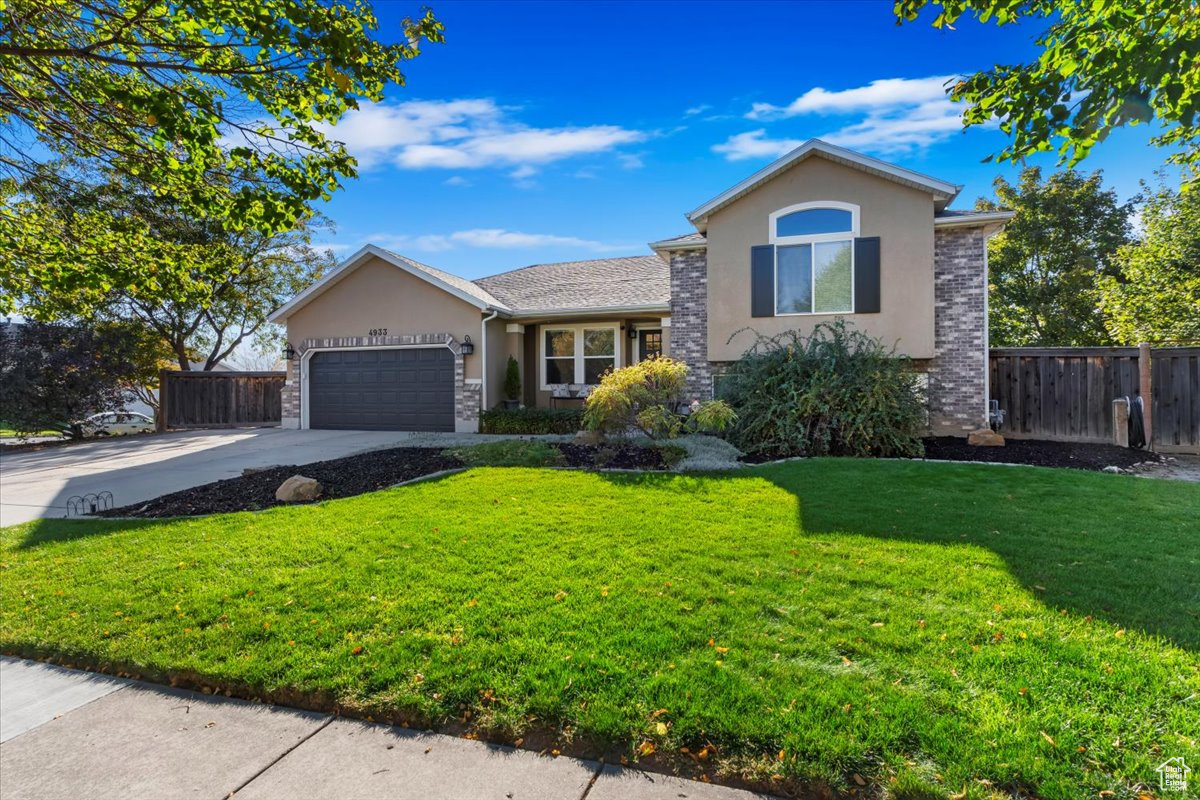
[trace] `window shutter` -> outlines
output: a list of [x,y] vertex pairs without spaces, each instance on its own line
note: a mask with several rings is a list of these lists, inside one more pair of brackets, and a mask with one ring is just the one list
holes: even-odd
[[862,237],[854,239],[854,313],[879,313],[881,308],[880,271],[880,256],[881,246],[879,237]]
[[775,260],[775,245],[760,245],[751,247],[750,261],[751,265],[751,317],[770,317],[775,315],[775,287],[774,282]]

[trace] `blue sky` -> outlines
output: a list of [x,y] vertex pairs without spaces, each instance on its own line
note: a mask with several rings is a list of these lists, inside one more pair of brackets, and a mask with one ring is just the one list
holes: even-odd
[[[990,191],[996,174],[1016,177],[1016,166],[980,163],[1005,142],[998,129],[975,129],[961,134],[956,109],[940,93],[945,77],[1032,58],[1039,26],[988,27],[963,20],[954,31],[936,31],[924,20],[896,27],[889,2],[657,2],[635,3],[437,1],[430,3],[446,27],[446,43],[426,46],[421,56],[407,65],[408,86],[389,88],[385,102],[354,112],[333,131],[360,160],[360,175],[323,208],[338,230],[320,239],[343,255],[370,241],[470,278],[534,263],[647,253],[645,243],[691,230],[683,215],[808,137],[818,137],[966,186],[953,207],[965,208]],[[1143,126],[1116,132],[1080,168],[1103,169],[1108,183],[1127,199],[1167,156],[1146,143],[1152,132]],[[396,36],[402,16],[419,14],[419,3],[376,1],[384,36]],[[1053,169],[1053,157],[1034,162]]]

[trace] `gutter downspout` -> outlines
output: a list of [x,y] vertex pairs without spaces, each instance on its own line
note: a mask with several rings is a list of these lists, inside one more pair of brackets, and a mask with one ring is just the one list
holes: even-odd
[[482,319],[481,326],[480,350],[481,364],[481,386],[480,413],[486,410],[487,396],[487,378],[488,372],[487,349],[487,323],[495,319],[499,314],[498,310],[493,309],[490,315]]
[[990,409],[990,315],[989,307],[990,287],[990,272],[988,258],[988,242],[1005,229],[1001,226],[984,236],[983,271],[984,286],[983,297],[983,381],[984,391],[983,414],[983,428],[991,428]]

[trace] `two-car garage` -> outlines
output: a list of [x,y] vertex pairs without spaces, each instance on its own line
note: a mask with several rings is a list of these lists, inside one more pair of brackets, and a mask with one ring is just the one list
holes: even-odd
[[308,361],[308,427],[316,429],[446,431],[455,431],[455,358],[449,347],[332,350],[312,353]]

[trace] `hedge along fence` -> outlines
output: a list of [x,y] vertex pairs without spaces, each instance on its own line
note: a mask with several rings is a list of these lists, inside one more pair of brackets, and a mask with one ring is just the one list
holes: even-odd
[[[1007,413],[1000,431],[1010,437],[1112,443],[1113,434],[1112,400],[1127,396],[1132,399],[1141,395],[1143,366],[1140,348],[1069,347],[1065,348],[994,348],[990,350],[989,369],[990,396]],[[1200,453],[1200,347],[1148,348],[1151,403],[1147,404],[1151,422],[1153,446],[1156,450]]]

